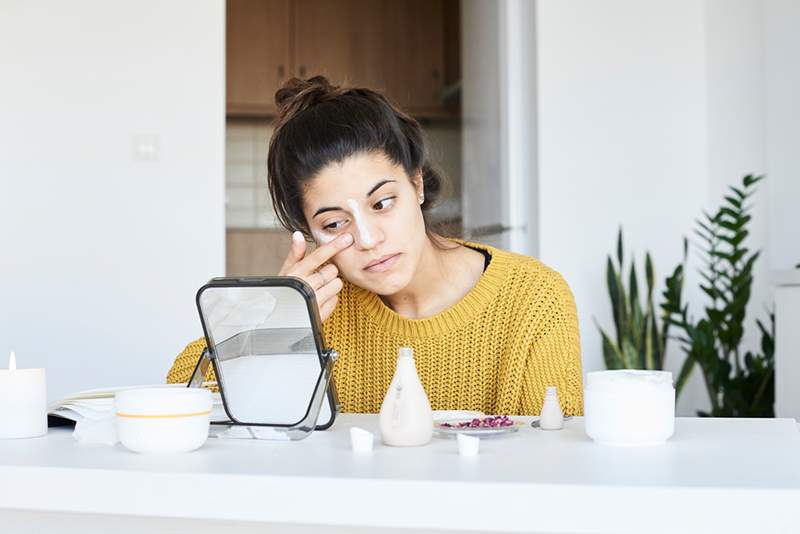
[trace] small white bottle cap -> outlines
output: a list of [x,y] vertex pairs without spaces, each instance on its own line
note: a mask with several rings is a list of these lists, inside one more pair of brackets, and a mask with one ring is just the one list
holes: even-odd
[[460,456],[477,456],[479,451],[480,440],[478,437],[461,434],[457,434],[457,440],[458,448]]
[[402,347],[399,349],[398,356],[401,357],[407,356],[409,357],[413,357],[414,355],[414,349],[410,347]]
[[354,453],[371,453],[373,449],[374,435],[369,431],[356,427],[350,428],[351,447]]

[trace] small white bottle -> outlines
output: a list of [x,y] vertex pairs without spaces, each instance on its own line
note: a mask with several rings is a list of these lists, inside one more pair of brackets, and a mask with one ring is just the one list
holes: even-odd
[[546,393],[540,416],[539,425],[542,430],[559,430],[563,428],[563,413],[561,409],[556,386],[547,386]]
[[380,409],[379,422],[382,441],[388,446],[422,446],[430,442],[433,432],[433,414],[426,394],[416,370],[413,348],[401,347],[399,351],[396,370]]

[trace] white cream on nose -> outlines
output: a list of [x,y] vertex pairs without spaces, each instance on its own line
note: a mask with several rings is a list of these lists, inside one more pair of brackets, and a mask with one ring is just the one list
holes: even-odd
[[364,220],[360,211],[358,203],[352,199],[348,199],[346,202],[353,216],[355,224],[358,230],[360,240],[363,246],[369,247],[374,246],[374,242],[365,221]]

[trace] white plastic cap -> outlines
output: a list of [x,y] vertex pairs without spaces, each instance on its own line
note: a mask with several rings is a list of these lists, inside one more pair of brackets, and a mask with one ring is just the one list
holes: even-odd
[[399,349],[398,356],[401,357],[407,356],[409,357],[413,357],[414,355],[414,349],[410,347],[402,347]]
[[351,444],[352,451],[355,453],[370,453],[373,449],[374,435],[369,431],[356,427],[352,427],[350,430]]
[[480,441],[479,437],[462,434],[457,434],[457,442],[459,454],[461,456],[477,456],[479,452]]
[[547,386],[546,389],[546,394],[549,395],[557,395],[557,387],[555,386]]

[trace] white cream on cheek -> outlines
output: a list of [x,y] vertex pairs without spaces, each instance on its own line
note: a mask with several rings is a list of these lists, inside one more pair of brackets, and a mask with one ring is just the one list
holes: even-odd
[[374,245],[371,234],[362,216],[357,202],[352,199],[348,199],[346,202],[353,216],[355,225],[358,230],[360,239],[363,246],[370,247]]
[[336,236],[326,234],[321,231],[316,230],[312,230],[312,234],[319,245],[320,244],[326,244],[332,242]]

